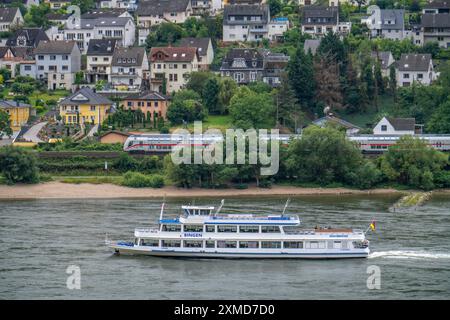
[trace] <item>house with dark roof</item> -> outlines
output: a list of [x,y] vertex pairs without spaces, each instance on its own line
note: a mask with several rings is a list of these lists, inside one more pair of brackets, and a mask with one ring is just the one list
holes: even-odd
[[422,11],[423,14],[428,13],[436,13],[434,14],[441,13],[445,13],[449,14],[450,12],[450,1],[446,0],[448,1],[432,1],[425,4]]
[[11,77],[15,78],[17,68],[23,61],[34,60],[33,55],[32,48],[22,47],[10,47],[0,47],[0,68],[5,68],[11,71]]
[[214,50],[212,44],[211,38],[205,37],[207,38],[196,38],[191,37],[187,38],[182,38],[178,46],[183,47],[190,47],[197,48],[198,62],[200,70],[208,70],[214,58]]
[[263,81],[274,87],[280,84],[280,79],[282,71],[284,70],[289,60],[289,57],[283,54],[273,53],[268,50],[254,49],[246,49],[236,48],[230,50],[224,58],[220,70],[222,77],[231,77],[239,84],[246,84],[257,81]]
[[63,26],[67,23],[69,19],[72,15],[71,13],[58,13],[53,12],[46,14],[46,18],[51,22],[55,24],[57,24]]
[[390,69],[391,65],[395,62],[395,60],[391,52],[389,51],[383,51],[379,52],[379,51],[375,52],[375,51],[371,53],[371,57],[375,59],[380,63],[380,67],[382,76],[385,77],[389,77],[390,73]]
[[407,35],[405,31],[404,17],[405,13],[405,9],[382,9],[376,8],[369,6],[368,11],[369,17],[365,18],[365,22],[370,32],[371,37],[378,37],[397,40],[403,40]]
[[116,48],[116,40],[112,39],[90,39],[89,44],[86,56],[87,56],[87,64],[85,73],[86,79],[88,83],[96,83],[99,81],[103,81],[110,82],[112,69],[111,70],[112,58]]
[[338,117],[332,113],[327,114],[327,115],[312,122],[312,124],[323,128],[327,125],[331,124],[345,129],[348,136],[356,134],[361,130],[361,128],[349,122]]
[[411,85],[415,82],[419,83],[423,85],[429,85],[435,80],[436,76],[434,70],[433,62],[430,54],[402,54],[400,60],[396,62],[396,72],[397,86],[402,87]]
[[96,9],[90,10],[86,12],[81,15],[81,19],[89,19],[108,18],[120,18],[118,17],[126,18],[130,18],[134,19],[132,15],[125,8],[121,8],[115,7],[117,8],[110,8]]
[[65,40],[77,41],[79,47],[83,54],[85,54],[88,48],[89,42],[92,39],[115,39],[118,46],[121,47],[128,47],[134,45],[136,36],[135,24],[133,18],[127,17],[115,17],[93,18],[86,19],[74,17],[69,19],[63,32]]
[[373,130],[373,135],[404,135],[408,134],[413,135],[416,133],[421,133],[422,127],[421,125],[416,125],[415,118],[399,118],[383,117],[375,126]]
[[193,72],[198,71],[198,57],[197,48],[191,47],[152,47],[149,54],[150,68],[150,88],[154,91],[162,92],[164,83],[166,87],[167,93],[175,92],[183,88],[186,84],[190,73]]
[[123,107],[127,110],[131,110],[135,111],[139,109],[142,111],[146,119],[154,121],[161,117],[166,118],[167,110],[170,103],[171,98],[168,96],[158,92],[154,91],[146,91],[139,93],[130,95],[124,98],[122,102]]
[[117,48],[114,52],[111,65],[111,82],[114,87],[120,90],[122,88],[127,90],[132,89],[140,89],[143,84],[143,81],[148,79],[149,64],[145,48],[141,47],[130,47],[128,48]]
[[37,48],[34,50],[36,65],[36,78],[46,81],[49,90],[62,89],[71,90],[75,79],[75,75],[81,68],[81,54],[76,42],[74,41],[40,41]]
[[0,32],[9,31],[10,31],[12,27],[15,28],[20,26],[24,23],[24,19],[21,12],[20,12],[19,8],[9,7],[0,8]]
[[351,28],[351,22],[340,22],[339,17],[339,11],[338,7],[330,6],[332,7],[325,7],[319,6],[313,5],[315,6],[306,6],[303,8],[302,23],[302,32],[311,35],[315,37],[321,37],[329,32],[344,34],[349,33]]
[[42,28],[22,28],[17,30],[8,39],[6,45],[13,47],[23,47],[36,48],[40,41],[48,41],[50,40],[45,32]]
[[425,44],[429,42],[437,42],[440,47],[446,48],[450,48],[450,13],[426,13],[422,15],[421,24],[422,44]]
[[113,105],[112,101],[88,88],[82,88],[65,99],[58,103],[60,114],[64,123],[69,124],[81,123],[98,124],[102,123],[112,111]]
[[270,13],[269,6],[265,5],[257,5],[240,4],[236,5],[227,5],[224,7],[223,22],[223,42],[242,41],[256,41],[269,38],[269,33]]
[[188,17],[192,16],[192,8],[190,0],[146,0],[144,1],[139,1],[136,12],[137,20],[137,24],[139,28],[150,28],[151,26],[159,24],[163,22],[184,23]]
[[63,8],[64,6],[68,6],[72,3],[71,2],[70,0],[44,0],[43,2],[49,4],[51,9],[56,10]]

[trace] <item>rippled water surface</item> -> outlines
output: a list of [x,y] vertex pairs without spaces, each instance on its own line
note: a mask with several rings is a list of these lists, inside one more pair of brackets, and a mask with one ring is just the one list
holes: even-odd
[[[373,217],[377,222],[377,232],[368,234],[371,244],[372,253],[368,259],[332,260],[258,260],[188,259],[114,256],[104,245],[105,232],[112,239],[132,240],[134,227],[152,225],[158,219],[160,200],[64,200],[8,201],[0,202],[0,299],[81,299],[110,299],[303,299],[446,299],[450,298],[450,197],[436,196],[424,206],[410,213],[389,213],[388,208],[398,199],[394,196],[314,196],[293,198],[288,213],[299,213],[305,227],[326,226],[365,228]],[[281,212],[285,198],[233,198],[226,200],[223,212]],[[74,264],[81,268],[81,290],[68,290],[66,268]],[[176,212],[181,204],[192,203],[217,205],[220,199],[180,199],[167,201],[168,212]],[[381,271],[381,290],[367,289],[367,266],[377,265]]]

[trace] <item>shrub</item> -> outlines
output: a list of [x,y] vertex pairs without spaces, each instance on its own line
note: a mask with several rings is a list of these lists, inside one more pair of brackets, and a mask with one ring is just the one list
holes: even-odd
[[266,180],[261,180],[259,183],[259,187],[262,188],[271,188],[272,184],[272,181],[268,179],[264,179]]
[[138,188],[150,187],[153,188],[160,188],[164,186],[164,178],[160,175],[155,174],[153,175],[145,175],[141,173],[128,171],[130,172],[124,173],[122,185],[129,187]]
[[35,156],[28,151],[19,148],[8,146],[3,149],[0,153],[0,172],[5,176],[7,184],[13,184],[18,182],[29,183],[35,183],[39,182],[38,168],[36,164],[36,160]]
[[118,170],[123,171],[123,172],[133,170],[135,169],[137,165],[136,160],[127,154],[124,153],[114,162],[113,167]]

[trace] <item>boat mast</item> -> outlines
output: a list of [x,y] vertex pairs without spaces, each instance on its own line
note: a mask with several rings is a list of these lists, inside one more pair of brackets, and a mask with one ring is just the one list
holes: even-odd
[[283,210],[282,215],[283,216],[290,202],[290,198],[288,198],[285,205]]
[[163,223],[162,225],[161,221],[163,217],[163,215],[165,203],[164,200],[161,207],[160,216],[160,220],[159,218],[160,222],[160,231],[162,231],[162,229]]
[[221,202],[220,206],[219,206],[214,215],[215,216],[219,213],[222,208],[224,204],[224,199],[222,199]]

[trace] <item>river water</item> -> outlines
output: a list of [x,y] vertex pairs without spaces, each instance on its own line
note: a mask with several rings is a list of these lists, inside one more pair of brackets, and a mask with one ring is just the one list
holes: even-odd
[[[299,213],[305,227],[326,226],[365,228],[373,217],[377,222],[377,231],[368,233],[372,251],[369,259],[329,260],[256,260],[192,259],[114,256],[104,245],[105,232],[112,239],[132,240],[134,227],[151,225],[158,220],[160,201],[143,199],[0,201],[0,299],[301,299],[450,299],[450,197],[436,196],[422,207],[409,213],[391,213],[387,210],[399,196],[309,196],[293,198],[287,213]],[[285,198],[269,198],[231,198],[226,200],[223,212],[281,212]],[[67,268],[72,265],[79,266],[81,273],[81,290],[67,290]],[[178,199],[167,201],[168,212],[175,212],[181,204],[193,203],[217,205],[220,199]],[[371,265],[380,269],[380,289],[367,289],[368,269]]]

